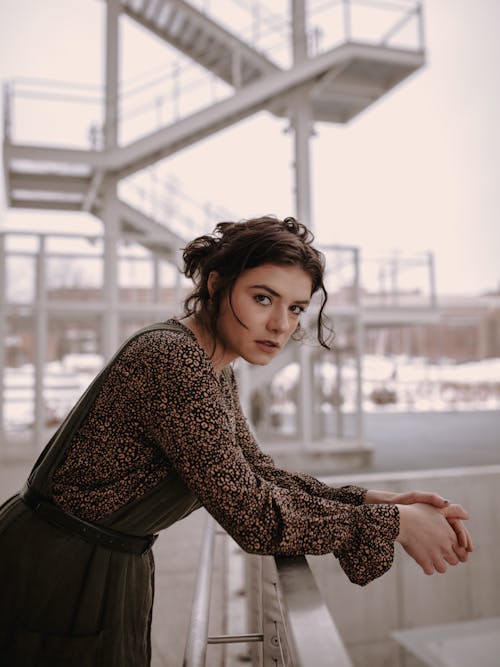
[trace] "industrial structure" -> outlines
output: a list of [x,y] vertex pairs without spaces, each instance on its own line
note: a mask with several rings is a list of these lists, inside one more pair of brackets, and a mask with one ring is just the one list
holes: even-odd
[[[35,410],[27,419],[27,446],[42,448],[52,419],[49,407],[74,393],[75,373],[64,375],[64,360],[70,358],[86,382],[129,333],[144,324],[176,314],[187,287],[178,276],[179,247],[230,214],[214,205],[195,201],[157,170],[175,153],[261,110],[289,120],[293,130],[296,216],[312,228],[309,140],[315,122],[347,123],[419,69],[425,62],[422,8],[420,0],[308,0],[106,0],[106,78],[103,98],[55,83],[15,81],[5,87],[3,159],[8,206],[15,208],[86,211],[102,221],[101,235],[80,228],[73,234],[0,230],[0,456],[12,434],[6,421],[6,407],[25,402],[27,391]],[[374,585],[355,589],[330,555],[310,559],[245,556],[209,517],[202,540],[203,509],[170,527],[155,545],[157,579],[153,625],[153,665],[182,663],[188,667],[249,663],[258,667],[405,666],[416,661],[396,644],[395,638],[428,665],[453,659],[458,664],[493,664],[499,636],[499,597],[492,583],[500,576],[498,514],[499,465],[448,470],[393,473],[357,477],[357,483],[403,492],[430,487],[470,508],[477,551],[468,567],[458,567],[453,579],[416,576],[414,564],[397,552],[390,572]],[[303,465],[308,454],[324,465],[323,455],[336,459],[346,454],[362,457],[368,450],[363,434],[362,352],[379,344],[377,328],[393,327],[384,349],[412,348],[423,341],[400,337],[398,330],[437,321],[433,258],[427,255],[408,262],[395,255],[362,275],[359,248],[334,246],[323,248],[327,259],[328,312],[337,333],[334,352],[324,353],[311,346],[290,344],[268,368],[239,367],[242,402],[250,414],[254,392],[261,391],[264,432],[271,426],[268,389],[275,375],[294,362],[300,366],[294,439]],[[132,21],[188,58],[167,71],[171,92],[155,95],[143,81],[136,88],[147,100],[149,123],[128,113],[125,96],[119,85],[119,46],[122,21]],[[18,130],[25,103],[60,105],[69,101],[99,111],[79,122],[71,143],[22,137]],[[342,368],[349,364],[354,381],[352,446],[345,444],[343,402],[333,401],[338,439],[326,443],[317,402],[317,370],[326,359],[335,365],[335,396],[344,393]],[[473,310],[452,310],[453,327],[476,327],[482,330],[482,355],[498,330],[497,311],[485,321]],[[208,76],[208,96],[190,95],[190,63]],[[191,581],[199,551],[201,557],[194,587]],[[353,481],[337,477],[327,481],[337,486]]]
[[[189,2],[182,0],[106,0],[105,85],[102,103],[103,122],[91,122],[86,129],[86,146],[78,148],[17,139],[16,130],[18,108],[31,93],[25,83],[14,82],[6,87],[3,156],[9,207],[88,212],[102,221],[103,237],[92,238],[86,233],[56,243],[54,235],[40,234],[24,238],[13,231],[0,235],[0,261],[5,270],[0,281],[0,375],[5,378],[6,344],[16,318],[29,318],[33,326],[34,356],[34,441],[42,446],[46,421],[45,379],[49,328],[84,321],[99,332],[99,352],[107,360],[130,329],[177,311],[183,287],[179,278],[167,290],[164,275],[178,265],[179,248],[192,236],[209,228],[221,213],[214,207],[186,215],[178,205],[183,194],[157,178],[155,168],[175,153],[264,109],[278,118],[289,118],[293,130],[295,215],[312,228],[309,139],[315,122],[347,123],[421,68],[425,61],[422,8],[419,1],[380,2],[291,0],[278,17],[265,3],[232,1],[229,6],[247,15],[253,25],[250,37],[231,22],[227,3]],[[354,358],[357,381],[355,403],[357,416],[353,436],[354,454],[363,452],[364,442],[362,411],[361,360],[366,327],[429,321],[436,315],[433,257],[421,257],[415,266],[423,274],[417,292],[398,283],[402,265],[396,257],[378,271],[375,299],[361,284],[359,249],[335,246],[326,249],[331,312],[337,334],[336,353],[338,388],[340,393],[342,354]],[[126,136],[123,92],[119,84],[120,25],[125,16],[176,50],[223,87],[222,100],[199,101],[182,114],[184,66],[170,72],[171,93],[165,96],[170,118],[156,97],[149,104],[157,109],[158,127],[142,125],[132,138]],[[265,387],[280,369],[296,360],[301,365],[297,404],[296,440],[307,450],[323,438],[314,399],[316,352],[308,345],[289,345],[273,368],[239,367],[242,401],[248,411],[254,389]],[[62,291],[51,275],[51,262],[65,260],[85,257],[95,266],[93,290]],[[140,262],[150,279],[148,293],[122,287],[120,276],[128,260]],[[8,270],[17,261],[25,261],[29,296],[19,298],[9,285]],[[341,407],[337,405],[337,436],[343,438]],[[65,96],[64,90],[50,96],[54,105]],[[5,381],[0,384],[0,405],[5,403]]]

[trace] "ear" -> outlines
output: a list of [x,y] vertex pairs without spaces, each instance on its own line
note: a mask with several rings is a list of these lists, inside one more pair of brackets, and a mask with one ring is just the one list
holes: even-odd
[[207,288],[210,296],[211,298],[216,287],[217,283],[219,279],[219,274],[215,271],[211,271],[209,274],[207,282]]

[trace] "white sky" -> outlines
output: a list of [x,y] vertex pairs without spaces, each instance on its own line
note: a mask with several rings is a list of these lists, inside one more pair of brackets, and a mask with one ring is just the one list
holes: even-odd
[[[439,293],[475,293],[500,287],[500,222],[499,218],[500,134],[500,41],[496,33],[500,24],[499,0],[426,0],[427,66],[347,126],[317,124],[312,149],[313,220],[318,241],[359,245],[366,257],[399,249],[404,253],[433,250],[436,258]],[[239,219],[271,212],[283,217],[293,213],[291,136],[284,133],[287,123],[262,112],[170,158],[169,169],[193,197],[211,201],[234,212]],[[102,20],[104,3],[97,0],[0,0],[0,78],[4,80],[20,75],[98,84],[102,83]],[[123,43],[123,78],[130,78],[153,69],[161,59],[162,48],[157,41],[128,31]],[[96,225],[85,216],[9,211],[1,203],[0,222],[10,226],[56,220],[88,229]]]

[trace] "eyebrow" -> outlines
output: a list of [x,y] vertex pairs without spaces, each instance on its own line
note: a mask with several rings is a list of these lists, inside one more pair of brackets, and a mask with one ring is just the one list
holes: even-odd
[[[282,294],[281,296],[277,291],[270,287],[264,284],[257,284],[253,285],[250,285],[250,288],[254,288],[263,289],[267,290],[269,293],[276,297],[281,298]],[[303,304],[307,305],[311,302],[308,298],[307,300],[293,300],[294,303],[299,304]]]

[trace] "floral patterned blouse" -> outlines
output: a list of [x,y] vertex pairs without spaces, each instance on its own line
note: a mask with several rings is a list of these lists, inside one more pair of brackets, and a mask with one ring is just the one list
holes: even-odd
[[288,555],[334,553],[350,580],[363,585],[384,573],[392,564],[395,540],[399,530],[399,514],[396,506],[363,504],[365,490],[355,486],[333,488],[306,474],[289,472],[276,468],[271,457],[261,452],[241,410],[234,375],[230,368],[218,375],[207,355],[189,329],[181,325],[181,330],[161,330],[143,333],[128,344],[115,361],[93,406],[74,437],[64,460],[55,471],[53,479],[53,499],[63,509],[88,521],[96,521],[109,515],[127,503],[140,497],[161,481],[173,468],[205,507],[246,552]]

